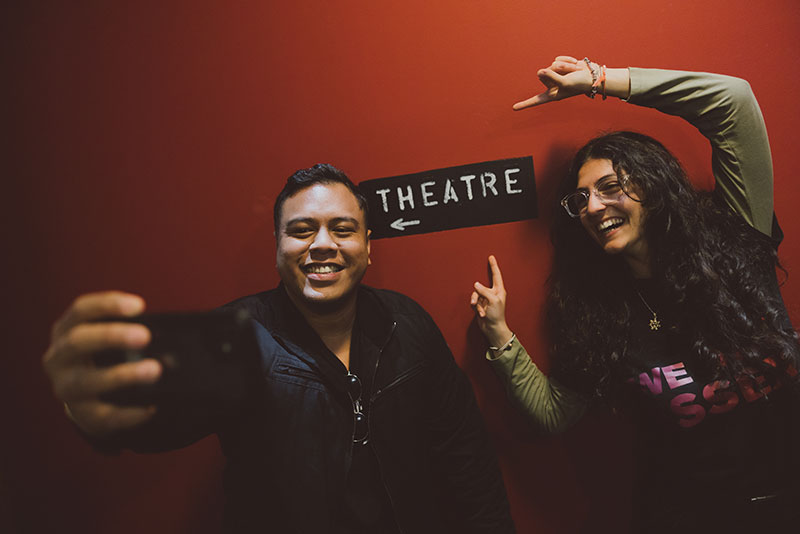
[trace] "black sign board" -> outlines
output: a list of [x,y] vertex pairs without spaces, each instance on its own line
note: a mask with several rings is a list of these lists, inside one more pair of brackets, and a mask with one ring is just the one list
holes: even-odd
[[532,156],[457,166],[411,174],[362,181],[358,186],[368,199],[373,239],[433,232],[458,228],[502,223],[534,218],[538,216]]

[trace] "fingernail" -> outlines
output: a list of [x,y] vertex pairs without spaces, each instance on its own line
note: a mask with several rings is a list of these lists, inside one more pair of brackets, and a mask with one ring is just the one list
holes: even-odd
[[140,347],[146,345],[150,342],[150,332],[146,327],[139,325],[131,325],[126,328],[125,337],[128,344],[132,346],[138,346]]
[[144,310],[144,301],[140,297],[133,295],[126,295],[121,298],[119,305],[121,313],[125,315],[134,315],[140,313]]
[[137,366],[136,373],[138,377],[145,379],[152,379],[156,378],[160,375],[161,371],[161,366],[157,361],[152,359],[148,359],[140,362]]

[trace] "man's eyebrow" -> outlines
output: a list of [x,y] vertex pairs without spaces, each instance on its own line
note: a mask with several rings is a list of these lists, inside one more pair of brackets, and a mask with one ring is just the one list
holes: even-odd
[[358,219],[351,217],[336,217],[330,220],[334,224],[342,223],[343,222],[353,224],[357,229],[360,225]]
[[[308,224],[313,226],[319,224],[318,220],[312,217],[299,217],[288,220],[285,224],[286,228],[287,227],[298,224]],[[338,224],[344,222],[352,224],[358,228],[360,225],[358,219],[351,217],[335,217],[329,220],[331,224]]]
[[287,227],[292,225],[301,224],[315,224],[315,219],[308,217],[299,217],[286,221],[285,226]]

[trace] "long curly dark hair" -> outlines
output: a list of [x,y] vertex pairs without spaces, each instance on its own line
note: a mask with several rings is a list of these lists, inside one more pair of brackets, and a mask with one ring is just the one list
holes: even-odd
[[[660,142],[639,133],[622,131],[604,135],[589,142],[575,155],[568,175],[562,181],[559,198],[576,189],[580,167],[590,159],[609,159],[617,175],[627,174],[641,201],[644,214],[644,233],[650,255],[652,280],[671,308],[674,321],[669,327],[688,343],[701,374],[708,378],[735,377],[755,369],[773,375],[775,367],[764,363],[764,357],[795,366],[798,350],[795,332],[787,321],[774,274],[779,264],[774,240],[753,230],[714,193],[695,191],[677,159]],[[578,379],[580,389],[603,398],[613,390],[615,373],[624,373],[627,368],[633,300],[633,278],[621,254],[608,255],[593,241],[578,221],[559,209],[553,224],[554,266],[550,277],[547,307],[548,326],[556,358],[556,367]]]

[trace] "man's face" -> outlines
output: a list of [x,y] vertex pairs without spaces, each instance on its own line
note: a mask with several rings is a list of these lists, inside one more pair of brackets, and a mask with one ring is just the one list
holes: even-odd
[[277,269],[291,299],[298,307],[321,313],[335,311],[355,300],[355,291],[362,278],[369,263],[370,242],[364,213],[360,208],[355,197],[345,185],[338,183],[328,184],[317,184],[305,189],[286,199],[282,207],[279,226],[276,230],[277,248]]

